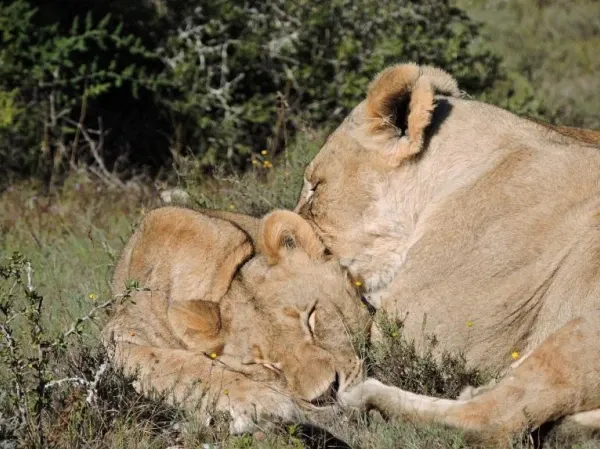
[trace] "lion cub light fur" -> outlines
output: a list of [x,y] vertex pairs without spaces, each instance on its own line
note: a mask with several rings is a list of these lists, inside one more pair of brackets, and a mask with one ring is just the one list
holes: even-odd
[[440,348],[463,352],[471,365],[506,372],[515,356],[532,354],[493,388],[484,389],[481,394],[464,401],[442,401],[412,394],[369,380],[346,395],[347,403],[379,406],[392,414],[413,413],[467,428],[513,432],[564,416],[600,408],[600,319],[600,132],[538,123],[490,105],[461,98],[449,74],[413,64],[402,64],[385,69],[372,83],[366,97],[333,133],[305,171],[305,182],[296,210],[311,221],[327,247],[354,276],[361,278],[373,305],[404,322],[405,335],[420,344],[432,333],[440,340]]
[[182,208],[164,207],[147,214],[127,244],[114,273],[113,294],[123,294],[126,279],[135,279],[148,290],[133,291],[131,300],[119,309],[104,329],[106,344],[116,344],[114,359],[129,372],[138,372],[140,389],[145,392],[153,389],[169,393],[172,399],[189,407],[199,406],[201,413],[218,410],[230,412],[233,432],[245,432],[269,420],[290,420],[297,416],[297,405],[335,397],[335,387],[340,393],[360,379],[363,367],[352,346],[353,333],[368,330],[370,319],[346,273],[335,259],[325,254],[323,246],[308,223],[294,212],[280,210],[270,213],[261,220],[246,216],[213,211],[202,213]]

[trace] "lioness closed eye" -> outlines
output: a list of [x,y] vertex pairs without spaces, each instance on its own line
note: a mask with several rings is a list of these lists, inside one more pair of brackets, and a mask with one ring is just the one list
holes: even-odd
[[[470,399],[446,401],[414,395],[370,380],[344,395],[349,404],[380,407],[391,414],[414,414],[470,429],[515,432],[566,416],[600,428],[600,131],[553,126],[522,118],[494,106],[461,98],[456,81],[441,69],[402,63],[384,70],[371,84],[365,100],[357,106],[330,137],[305,171],[305,182],[296,210],[313,223],[327,247],[354,276],[362,277],[370,303],[393,317],[403,317],[406,336],[421,345],[425,336],[436,335],[440,350],[463,351],[469,364],[508,373],[502,381]],[[515,358],[520,365],[509,369]]]
[[351,334],[368,329],[369,318],[345,272],[333,258],[324,254],[324,248],[308,223],[290,211],[275,211],[260,220],[247,216],[209,211],[202,213],[180,208],[166,207],[149,212],[129,241],[114,274],[113,294],[122,294],[127,279],[135,279],[149,291],[134,291],[132,300],[117,311],[104,330],[107,344],[115,344],[115,360],[129,372],[138,371],[140,389],[145,392],[154,389],[169,393],[170,398],[189,407],[199,406],[200,412],[207,416],[212,411],[228,411],[232,418],[232,432],[243,432],[266,420],[290,420],[296,417],[299,403],[312,403],[318,405],[335,397],[360,378],[363,366],[353,350]]

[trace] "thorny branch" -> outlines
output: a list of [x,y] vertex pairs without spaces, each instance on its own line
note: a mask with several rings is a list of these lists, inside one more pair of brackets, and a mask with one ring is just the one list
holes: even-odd
[[30,422],[29,410],[27,406],[27,402],[25,385],[22,367],[20,361],[21,358],[15,342],[12,336],[12,331],[8,326],[1,322],[0,329],[5,341],[5,345],[8,349],[10,353],[10,360],[13,370],[16,394],[16,401],[20,416],[20,420],[22,424]]
[[104,362],[99,366],[94,375],[92,382],[82,377],[68,377],[51,381],[46,384],[46,389],[50,389],[64,384],[76,384],[84,386],[87,386],[86,402],[91,405],[96,402],[97,392],[97,385],[108,366],[108,362]]
[[[77,318],[70,328],[59,337],[63,341],[67,339],[70,335],[75,334],[80,332],[79,329],[80,325],[85,322],[93,319],[96,313],[100,310],[105,309],[109,307],[115,303],[116,298],[111,298],[103,303],[91,309],[87,315],[83,317]],[[54,345],[59,345],[58,340]]]
[[[42,325],[43,296],[36,292],[33,278],[34,270],[30,262],[16,254],[7,267],[0,266],[0,276],[7,281],[14,280],[7,293],[3,293],[0,302],[0,359],[9,365],[12,388],[8,393],[17,410],[17,432],[24,432],[28,441],[35,447],[46,447],[45,433],[39,431],[43,425],[43,413],[49,403],[49,394],[52,389],[65,384],[78,384],[87,387],[86,403],[93,404],[97,399],[97,386],[109,363],[105,362],[98,367],[91,380],[78,375],[55,379],[51,369],[53,360],[65,346],[68,338],[75,334],[81,334],[81,324],[91,321],[98,311],[105,309],[118,302],[122,302],[131,297],[130,291],[138,288],[136,283],[132,283],[124,294],[115,296],[94,307],[84,316],[76,320],[68,329],[57,336],[50,338]],[[9,324],[18,317],[22,318],[25,328],[30,329],[28,333],[17,333]],[[22,292],[26,302],[21,310],[15,306],[16,297],[13,292],[17,286],[22,286]],[[33,353],[22,351],[30,346]],[[28,340],[20,341],[28,336]]]
[[[101,153],[104,147],[104,142],[105,132],[103,128],[103,122],[101,117],[98,117],[98,130],[93,130],[89,129],[84,126],[81,120],[78,122],[64,116],[63,120],[76,127],[78,131],[87,143],[90,152],[97,166],[95,170],[91,167],[89,169],[108,185],[122,187],[126,186],[115,174],[110,172],[106,167]],[[91,134],[94,134],[98,136],[97,141],[92,138]]]

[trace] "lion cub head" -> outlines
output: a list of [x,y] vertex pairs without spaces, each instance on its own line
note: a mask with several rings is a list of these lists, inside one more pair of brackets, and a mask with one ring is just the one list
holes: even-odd
[[274,211],[262,220],[258,244],[259,254],[242,267],[241,272],[244,284],[255,300],[258,312],[256,326],[264,326],[260,332],[253,332],[254,342],[250,345],[247,361],[251,363],[261,363],[280,372],[285,378],[289,387],[303,399],[311,401],[324,399],[334,393],[342,391],[360,377],[362,370],[362,363],[357,356],[351,340],[358,331],[366,331],[370,318],[350,278],[335,259],[326,253],[325,248],[308,223],[297,214],[287,211]]
[[356,354],[352,341],[355,334],[368,330],[370,319],[350,278],[341,266],[329,255],[309,224],[296,213],[280,210],[274,211],[260,220],[245,216],[239,219],[224,220],[186,209],[168,207],[153,211],[144,220],[126,248],[115,274],[114,289],[126,279],[136,279],[145,287],[163,292],[157,299],[162,305],[144,308],[146,316],[137,320],[147,321],[154,315],[151,332],[137,331],[135,337],[122,332],[123,339],[144,338],[138,344],[184,348],[222,361],[235,371],[245,373],[256,380],[279,379],[286,392],[297,398],[314,403],[333,397],[361,377],[362,363]]

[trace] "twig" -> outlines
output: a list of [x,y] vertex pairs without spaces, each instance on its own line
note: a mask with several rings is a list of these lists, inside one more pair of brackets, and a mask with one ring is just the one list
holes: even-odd
[[34,290],[34,288],[32,282],[32,268],[31,264],[28,260],[26,263],[27,284],[27,288],[30,293]]
[[301,21],[288,14],[277,6],[278,5],[272,4],[271,3],[270,7],[282,17],[299,26],[303,24]]
[[11,297],[13,293],[16,286],[20,284],[19,283],[18,280],[15,280],[10,288],[8,292],[7,297]]
[[[65,117],[64,120],[77,128],[87,143],[91,154],[95,161],[102,175],[101,177],[106,183],[116,185],[122,188],[125,186],[123,182],[111,173],[106,167],[100,152],[102,150],[104,143],[104,131],[101,117],[98,118],[98,123],[99,127],[97,131],[88,130],[81,122],[76,122],[69,118]],[[97,142],[90,136],[93,133],[98,135],[98,140]]]
[[76,156],[77,150],[79,142],[79,138],[81,133],[81,128],[83,127],[83,123],[86,115],[87,107],[87,95],[84,93],[87,88],[87,82],[84,88],[84,92],[80,111],[80,115],[75,135],[73,139],[71,152],[70,163],[71,168],[75,168]]
[[[115,302],[116,298],[115,297],[91,309],[89,313],[86,316],[76,319],[72,326],[66,332],[62,334],[60,340],[64,340],[74,333],[78,333],[78,329],[79,325],[87,321],[92,320],[96,312],[100,310],[104,309],[110,306]],[[53,344],[54,347],[60,343],[58,341]]]
[[97,394],[97,385],[101,377],[106,370],[108,366],[108,360],[101,364],[101,365],[96,372],[94,376],[93,381],[88,383],[88,387],[86,399],[86,402],[91,405],[95,402]]
[[69,377],[71,378],[66,378],[55,380],[48,382],[45,386],[46,390],[52,388],[56,386],[59,386],[65,383],[70,383],[83,385],[87,385],[91,382],[83,378],[77,377]]
[[221,69],[220,86],[222,87],[226,85],[227,81],[226,82],[228,73],[229,75],[229,70],[227,64],[227,52],[228,42],[226,42],[222,45],[221,54]]

